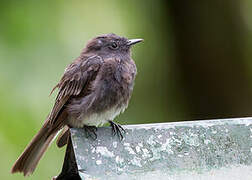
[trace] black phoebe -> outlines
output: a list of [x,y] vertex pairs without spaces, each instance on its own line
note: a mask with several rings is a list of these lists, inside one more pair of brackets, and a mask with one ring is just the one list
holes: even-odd
[[33,173],[40,159],[56,135],[58,131],[64,128],[56,144],[60,147],[66,144],[69,133],[69,127],[81,128],[85,127],[88,132],[95,134],[96,127],[108,122],[112,125],[113,135],[117,134],[121,138],[123,129],[120,125],[113,122],[114,118],[126,109],[132,92],[136,73],[136,66],[134,62],[131,58],[130,49],[132,45],[142,41],[142,39],[135,39],[129,40],[126,38],[118,36],[114,34],[108,34],[99,36],[89,41],[78,58],[67,67],[59,83],[53,88],[52,93],[57,87],[59,90],[53,109],[45,121],[42,127],[12,167],[11,173],[22,172],[25,176]]

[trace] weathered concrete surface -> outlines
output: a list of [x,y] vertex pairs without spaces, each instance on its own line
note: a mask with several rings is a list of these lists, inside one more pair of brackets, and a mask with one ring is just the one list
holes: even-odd
[[98,128],[97,135],[97,140],[87,139],[83,129],[71,129],[72,140],[78,167],[81,177],[86,180],[89,179],[110,179],[138,179],[162,179],[172,180],[211,179],[225,179],[232,180],[232,178],[245,180],[252,179],[252,118],[238,118],[234,119],[210,120],[204,121],[182,122],[123,126],[126,130],[125,138],[121,143],[116,136],[111,136],[111,127]]

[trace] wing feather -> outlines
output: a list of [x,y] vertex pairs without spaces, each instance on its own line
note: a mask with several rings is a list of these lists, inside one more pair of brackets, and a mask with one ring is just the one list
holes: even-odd
[[53,89],[51,93],[57,88],[59,89],[58,95],[57,95],[56,99],[55,104],[49,116],[49,118],[50,124],[54,124],[63,106],[67,103],[68,99],[72,96],[78,96],[85,88],[83,87],[87,86],[90,80],[95,78],[95,77],[101,66],[103,62],[102,58],[98,56],[93,56],[84,61],[78,61],[74,62],[67,67],[63,76],[60,81]]

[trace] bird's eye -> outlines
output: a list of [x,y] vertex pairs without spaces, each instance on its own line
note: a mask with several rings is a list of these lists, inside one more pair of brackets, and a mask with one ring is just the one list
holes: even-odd
[[117,49],[118,47],[117,43],[115,42],[113,42],[110,47],[113,49]]

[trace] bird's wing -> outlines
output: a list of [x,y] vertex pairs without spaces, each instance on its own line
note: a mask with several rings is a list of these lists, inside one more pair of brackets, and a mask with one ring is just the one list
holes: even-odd
[[[57,87],[59,90],[58,95],[57,95],[54,106],[48,118],[49,121],[51,125],[54,124],[58,117],[62,108],[67,102],[70,97],[79,95],[85,87],[87,87],[90,81],[95,78],[103,62],[102,58],[99,56],[93,56],[86,59],[88,60],[82,61],[78,61],[71,64],[67,67],[63,76],[58,84],[53,88],[52,93]],[[57,124],[60,123],[59,121]]]

